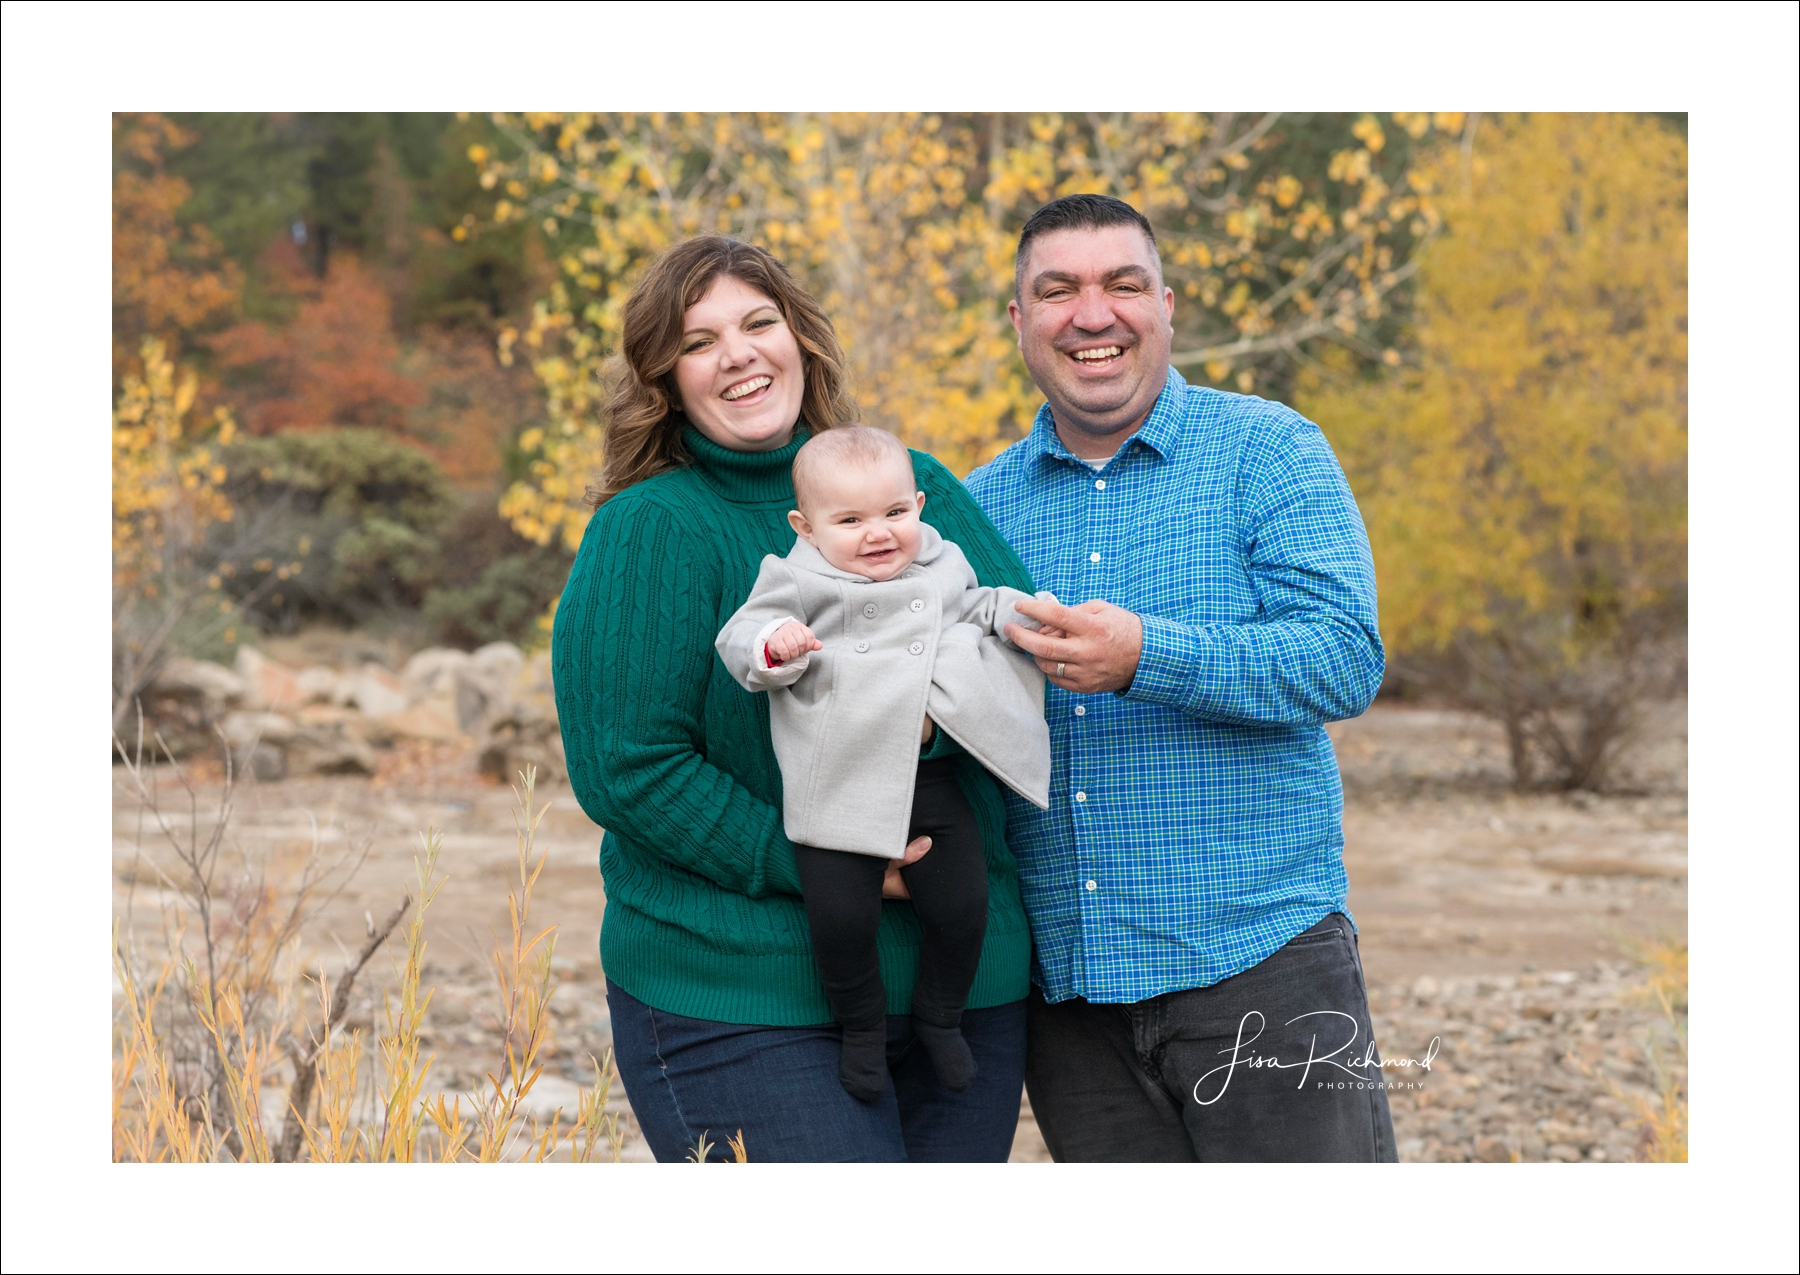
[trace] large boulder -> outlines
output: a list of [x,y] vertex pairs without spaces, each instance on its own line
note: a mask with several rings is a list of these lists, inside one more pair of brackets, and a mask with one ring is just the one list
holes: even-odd
[[488,727],[511,712],[521,671],[525,663],[524,653],[512,643],[496,642],[478,649],[457,672],[455,698],[456,720],[465,733],[478,736]]
[[244,701],[246,707],[271,711],[291,711],[307,701],[308,697],[302,690],[298,672],[265,656],[254,648],[246,645],[238,648],[235,669],[246,685]]
[[[118,735],[127,756],[142,756],[145,761],[162,760],[166,754],[178,759],[217,752],[219,744],[215,731],[220,719],[245,702],[248,689],[244,680],[231,669],[209,661],[178,657],[167,660],[121,723]],[[137,710],[142,707],[141,736]]]
[[340,675],[335,669],[323,665],[308,667],[297,674],[296,681],[305,704],[326,704],[332,701],[339,685]]
[[510,687],[506,706],[489,718],[478,757],[479,771],[501,782],[518,783],[520,773],[529,766],[536,766],[539,782],[566,780],[567,770],[555,703],[549,652],[543,651],[522,659]]
[[236,711],[226,715],[219,724],[226,741],[234,750],[248,750],[261,743],[279,746],[292,741],[296,736],[298,729],[294,721],[287,717],[276,713],[263,711]]
[[367,717],[380,718],[403,711],[412,703],[406,687],[399,677],[371,661],[364,664],[351,680],[349,700]]
[[178,657],[166,661],[149,688],[155,693],[172,698],[187,699],[202,703],[217,713],[244,701],[248,687],[245,679],[232,670],[214,662]]

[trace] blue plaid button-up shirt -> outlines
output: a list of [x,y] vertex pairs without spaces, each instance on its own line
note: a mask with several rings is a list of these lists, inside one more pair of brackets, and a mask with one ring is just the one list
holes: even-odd
[[1049,686],[1046,705],[1054,752],[1050,810],[1043,812],[1009,792],[1008,829],[1036,942],[1032,977],[1052,1003],[1076,996],[1114,1004],[1211,985],[1259,962],[1346,902],[1340,774],[1323,723],[1362,714],[1376,693],[1384,669],[1372,560],[1361,517],[1335,456],[1317,426],[1279,403],[1190,386],[1173,369],[1147,421],[1102,468],[1091,467],[1061,446],[1048,405],[1040,409],[1031,434],[967,478],[967,487],[1028,566],[1037,585],[1070,604],[1101,598],[1140,615],[1143,653],[1132,684],[1124,693],[1074,694]]

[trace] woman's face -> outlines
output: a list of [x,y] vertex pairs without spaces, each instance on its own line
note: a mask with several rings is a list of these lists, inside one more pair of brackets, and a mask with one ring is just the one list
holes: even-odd
[[788,443],[799,417],[804,388],[804,364],[795,336],[772,300],[734,277],[721,275],[697,303],[687,309],[675,376],[682,407],[687,419],[712,442],[731,450],[753,452],[777,450]]

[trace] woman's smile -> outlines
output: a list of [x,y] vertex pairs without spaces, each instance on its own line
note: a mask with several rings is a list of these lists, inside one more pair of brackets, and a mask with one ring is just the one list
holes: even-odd
[[720,396],[728,402],[739,403],[746,400],[761,401],[756,397],[773,384],[773,378],[767,375],[760,374],[735,383],[726,389]]

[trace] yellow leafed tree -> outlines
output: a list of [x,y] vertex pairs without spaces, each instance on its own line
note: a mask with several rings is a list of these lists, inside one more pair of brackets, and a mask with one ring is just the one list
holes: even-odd
[[[1018,227],[1045,200],[1079,191],[1114,193],[1144,210],[1157,226],[1170,282],[1179,291],[1177,360],[1248,391],[1269,359],[1288,358],[1305,342],[1327,337],[1379,358],[1370,331],[1410,272],[1409,251],[1438,224],[1425,188],[1381,166],[1386,133],[1374,117],[1337,121],[1330,171],[1305,181],[1267,158],[1277,115],[851,115],[547,114],[494,117],[499,144],[472,146],[469,156],[494,199],[492,224],[467,217],[455,236],[529,218],[556,247],[560,275],[523,333],[502,332],[503,358],[523,344],[547,393],[549,425],[521,436],[529,470],[506,495],[501,509],[528,538],[576,545],[588,517],[579,497],[600,466],[604,360],[617,348],[623,299],[653,255],[690,235],[725,232],[769,247],[816,293],[839,328],[865,418],[934,453],[959,473],[989,459],[1027,430],[1039,401],[1018,358],[1005,312]],[[1409,136],[1462,128],[1462,115],[1391,117]]]
[[203,432],[187,423],[198,383],[191,369],[178,372],[161,339],[146,336],[140,349],[142,373],[126,375],[113,420],[114,727],[121,726],[136,694],[153,674],[177,628],[202,608],[217,613],[217,624],[229,624],[232,606],[217,599],[217,584],[196,579],[195,554],[211,524],[233,518],[233,508],[221,488],[227,475],[200,434],[212,430],[219,445],[229,445],[235,426],[227,410],[220,407]]
[[1427,177],[1446,193],[1439,202],[1448,229],[1422,253],[1416,364],[1378,382],[1306,395],[1300,408],[1324,426],[1345,464],[1367,521],[1380,583],[1383,631],[1398,662],[1430,663],[1470,703],[1499,717],[1509,729],[1517,784],[1528,787],[1547,763],[1552,781],[1570,788],[1600,785],[1642,695],[1679,674],[1686,601],[1686,144],[1674,130],[1643,116],[1544,114],[1486,122],[1469,151],[1445,151]]

